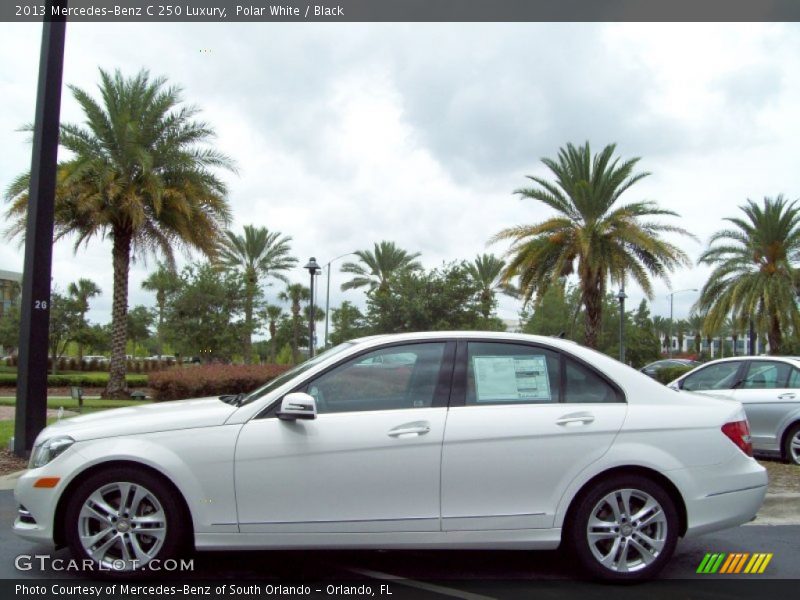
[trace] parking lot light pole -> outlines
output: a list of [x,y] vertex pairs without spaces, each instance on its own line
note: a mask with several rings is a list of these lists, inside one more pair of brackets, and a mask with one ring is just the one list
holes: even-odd
[[330,285],[331,276],[330,271],[331,264],[337,260],[355,254],[354,252],[349,252],[336,257],[326,263],[325,268],[327,272],[326,298],[325,313],[325,326],[324,341],[326,348],[328,344],[329,320],[329,307]]
[[309,271],[310,277],[310,298],[309,321],[309,358],[314,357],[314,344],[315,322],[314,286],[314,278],[321,270],[315,258],[311,257],[304,268]]
[[685,289],[674,291],[669,294],[670,302],[670,309],[669,332],[669,351],[668,356],[671,358],[673,354],[673,342],[672,338],[673,330],[673,303],[674,295],[678,293],[689,292],[696,292],[698,291],[695,287],[690,289]]

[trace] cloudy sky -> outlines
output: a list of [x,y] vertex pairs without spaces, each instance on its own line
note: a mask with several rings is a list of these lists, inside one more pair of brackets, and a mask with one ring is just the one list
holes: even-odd
[[[218,134],[217,146],[236,160],[239,175],[226,174],[237,230],[249,223],[293,236],[293,252],[304,262],[312,255],[322,262],[386,238],[419,253],[428,268],[488,251],[503,253],[503,246],[486,247],[486,240],[503,227],[546,219],[547,209],[513,194],[529,174],[547,174],[539,161],[567,143],[590,141],[596,149],[615,141],[622,158],[641,157],[640,168],[653,174],[626,193],[627,200],[652,199],[682,215],[678,221],[702,240],[680,242],[694,259],[707,240],[744,201],[782,193],[793,199],[800,196],[797,142],[800,137],[800,30],[796,24],[557,24],[69,24],[63,81],[94,91],[99,67],[133,74],[143,67],[183,87],[186,100],[199,106]],[[14,130],[33,119],[41,26],[0,22],[0,103],[0,187],[31,165],[27,135]],[[96,241],[76,253],[66,240],[55,247],[53,272],[59,289],[81,276],[91,276],[105,292],[95,302],[89,318],[102,323],[110,318],[112,280],[109,242]],[[130,305],[155,303],[139,285],[155,261],[134,264],[130,283]],[[672,290],[701,287],[708,269],[694,267],[672,275]],[[21,271],[24,257],[15,242],[0,242],[0,269]],[[332,271],[331,306],[346,298],[363,305],[362,292],[338,292],[345,275]],[[656,314],[669,314],[668,284],[658,281],[651,309]],[[697,295],[691,292],[675,295],[675,318],[685,316]],[[75,102],[65,93],[61,119],[74,122],[82,119]],[[501,300],[500,316],[515,318],[520,307],[510,299]],[[299,269],[290,276],[306,284],[308,275]],[[642,298],[640,289],[627,290],[634,304]]]

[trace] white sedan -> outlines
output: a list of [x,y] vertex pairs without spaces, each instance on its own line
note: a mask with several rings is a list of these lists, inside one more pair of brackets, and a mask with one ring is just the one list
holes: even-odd
[[766,494],[767,472],[753,460],[747,421],[740,403],[677,393],[609,357],[565,340],[516,334],[473,332],[439,332],[376,336],[342,344],[302,364],[250,394],[129,407],[62,420],[46,428],[36,440],[29,470],[20,479],[15,492],[20,512],[13,529],[26,539],[68,545],[76,558],[125,577],[139,573],[151,564],[192,549],[393,548],[552,549],[565,544],[590,576],[614,580],[638,580],[654,576],[670,558],[678,538],[739,525],[753,519]]

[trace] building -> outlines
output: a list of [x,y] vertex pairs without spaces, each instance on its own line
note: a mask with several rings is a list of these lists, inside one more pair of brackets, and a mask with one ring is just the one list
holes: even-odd
[[22,274],[10,271],[0,270],[0,318],[9,310],[12,305],[19,303],[22,279]]

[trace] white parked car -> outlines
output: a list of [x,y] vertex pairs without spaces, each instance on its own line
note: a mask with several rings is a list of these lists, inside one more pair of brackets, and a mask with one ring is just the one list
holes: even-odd
[[758,452],[777,455],[787,462],[800,466],[800,358],[775,356],[740,356],[725,358],[709,362],[667,384],[672,388],[709,396],[732,399],[741,402],[751,427],[753,447]]
[[590,575],[611,580],[636,580],[655,576],[672,554],[678,538],[735,526],[753,519],[766,494],[767,472],[752,459],[747,422],[740,403],[677,393],[609,357],[561,339],[514,334],[474,332],[439,332],[370,337],[342,344],[302,364],[250,394],[128,407],[59,421],[45,429],[36,440],[29,470],[19,479],[14,496],[20,505],[14,531],[31,540],[68,545],[75,556],[128,574],[153,560],[177,555],[191,545],[199,549],[372,548],[553,549],[565,543]]

